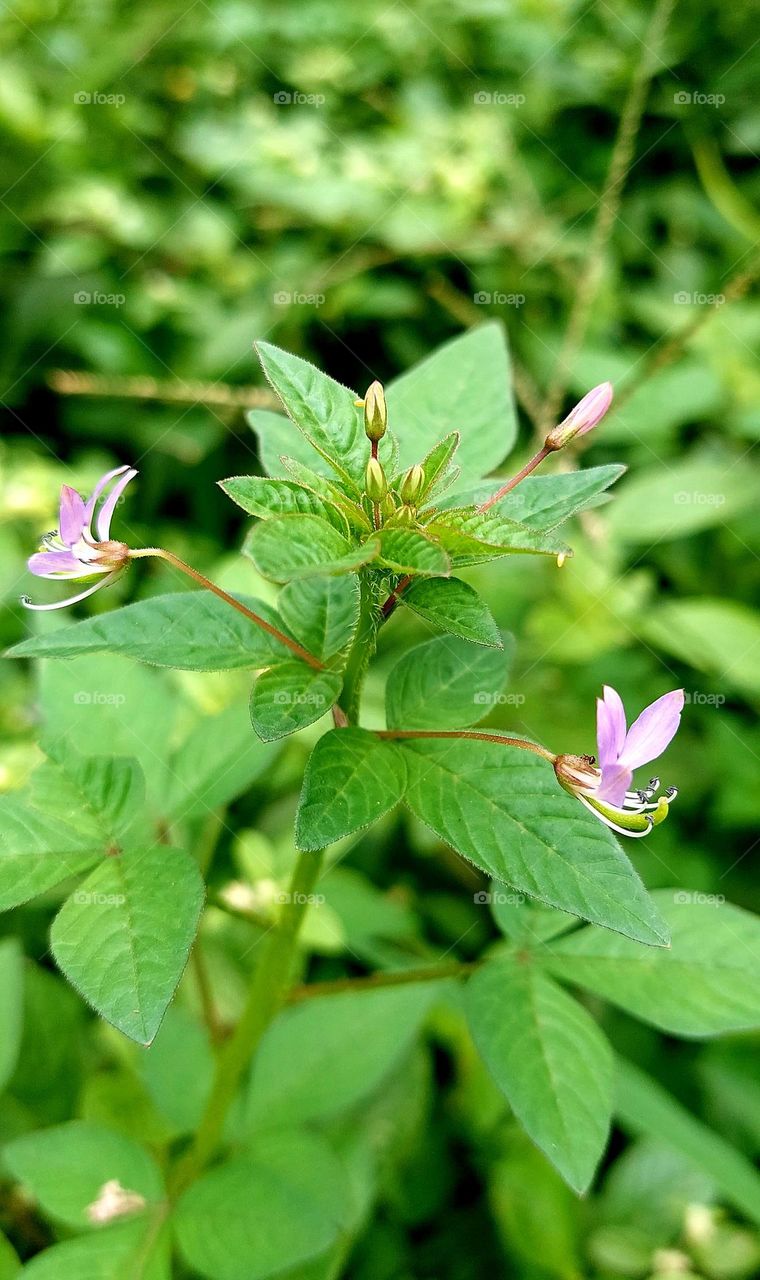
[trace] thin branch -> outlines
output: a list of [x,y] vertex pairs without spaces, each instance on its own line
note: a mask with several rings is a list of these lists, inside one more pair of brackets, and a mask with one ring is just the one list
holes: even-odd
[[563,399],[572,364],[585,336],[592,308],[601,282],[603,261],[610,236],[619,211],[622,193],[631,162],[649,87],[655,70],[655,65],[675,0],[657,0],[648,29],[642,41],[642,53],[633,77],[621,118],[604,188],[599,203],[585,264],[576,288],[565,335],[542,411],[539,426],[540,431],[548,430],[556,418]]
[[228,384],[188,380],[159,379],[148,376],[129,376],[107,375],[69,370],[53,370],[48,375],[47,380],[52,389],[64,395],[153,400],[169,403],[201,403],[228,408],[241,409],[259,408],[274,409],[279,407],[279,399],[268,388],[249,386],[236,387]]
[[309,999],[402,985],[444,980],[450,977],[463,977],[474,971],[483,961],[469,962],[452,961],[418,968],[393,971],[383,971],[360,977],[339,979],[296,986],[291,991],[288,998],[289,1002],[294,1003]]

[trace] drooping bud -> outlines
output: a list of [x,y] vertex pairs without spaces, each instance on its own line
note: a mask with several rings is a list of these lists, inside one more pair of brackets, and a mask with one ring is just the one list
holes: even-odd
[[365,432],[370,441],[377,442],[381,440],[385,434],[387,425],[387,410],[383,387],[379,381],[374,381],[367,390],[364,402],[364,410]]
[[403,478],[400,487],[400,495],[404,503],[416,506],[424,488],[425,482],[425,474],[421,465],[415,463],[407,472]]
[[381,463],[375,458],[370,458],[365,471],[365,492],[368,498],[374,503],[380,503],[386,496],[388,489],[387,479]]
[[555,451],[564,448],[570,441],[585,434],[594,428],[606,414],[612,402],[614,392],[612,383],[608,381],[601,384],[588,392],[570,412],[564,420],[550,431],[544,443],[544,448],[549,451]]

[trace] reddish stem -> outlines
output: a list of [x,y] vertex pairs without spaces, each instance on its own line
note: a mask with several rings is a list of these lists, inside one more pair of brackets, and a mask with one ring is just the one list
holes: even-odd
[[412,575],[405,575],[401,580],[385,601],[381,608],[383,619],[387,619],[393,612],[398,602],[398,598],[402,592],[406,590],[412,581]]
[[525,739],[508,735],[494,734],[473,730],[442,731],[432,730],[380,730],[375,732],[378,737],[391,740],[428,739],[456,739],[475,740],[510,746],[529,751],[554,764],[557,757],[542,746]]
[[543,447],[530,459],[520,471],[508,481],[493,495],[478,507],[478,512],[485,512],[496,503],[539,466],[543,460],[552,450]]

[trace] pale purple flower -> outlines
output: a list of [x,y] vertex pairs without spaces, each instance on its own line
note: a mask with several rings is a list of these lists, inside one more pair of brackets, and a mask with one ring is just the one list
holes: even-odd
[[668,746],[678,729],[685,699],[683,690],[670,691],[650,704],[628,729],[623,703],[618,693],[609,686],[604,686],[603,697],[597,700],[597,732],[598,766],[592,756],[558,756],[554,768],[560,783],[607,825],[623,835],[644,836],[667,815],[668,806],[678,792],[670,787],[663,796],[655,798],[661,782],[654,777],[643,790],[631,790],[634,770],[657,759]]
[[550,451],[560,449],[576,438],[586,434],[598,424],[608,411],[613,399],[614,391],[612,383],[607,381],[590,390],[570,412],[561,423],[554,427],[547,437],[544,447]]
[[625,709],[619,695],[611,686],[604,686],[602,699],[597,699],[597,737],[598,759],[602,775],[596,797],[617,806],[622,804],[631,785],[634,770],[657,759],[667,747],[678,729],[684,704],[684,690],[674,690],[660,697],[646,708],[627,730]]
[[[44,538],[39,551],[30,557],[27,568],[40,578],[80,581],[96,577],[97,581],[85,591],[59,602],[50,604],[34,604],[26,597],[22,597],[25,607],[42,611],[62,608],[83,599],[112,582],[128,562],[130,553],[127,544],[110,539],[110,526],[116,505],[125,488],[138,472],[123,465],[109,472],[101,478],[86,502],[76,490],[67,485],[62,486],[58,529]],[[96,507],[110,486],[110,490],[96,513]]]

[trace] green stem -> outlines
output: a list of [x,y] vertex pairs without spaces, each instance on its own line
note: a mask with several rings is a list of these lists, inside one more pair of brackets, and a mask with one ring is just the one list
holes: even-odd
[[234,1033],[220,1052],[210,1095],[192,1146],[184,1159],[176,1168],[172,1189],[175,1196],[181,1193],[205,1168],[215,1153],[222,1137],[226,1119],[244,1074],[265,1032],[286,1000],[301,925],[322,867],[322,852],[300,853],[292,878],[287,901],[277,924],[264,939],[262,955],[254,971],[243,1011]]
[[297,986],[292,989],[288,998],[288,1003],[294,1003],[309,999],[387,987],[444,980],[450,977],[462,977],[475,970],[483,961],[470,962],[450,961],[416,968],[393,971],[382,971],[359,977],[339,979]]
[[350,724],[357,723],[363,681],[370,661],[375,651],[377,618],[370,584],[365,574],[360,574],[360,615],[356,635],[345,667],[343,688],[338,704]]
[[239,600],[211,581],[172,552],[162,548],[151,547],[131,550],[129,554],[131,559],[154,557],[162,559],[181,571],[260,627],[289,649],[301,660],[314,669],[319,670],[324,669],[324,664],[295,641],[245,605]]

